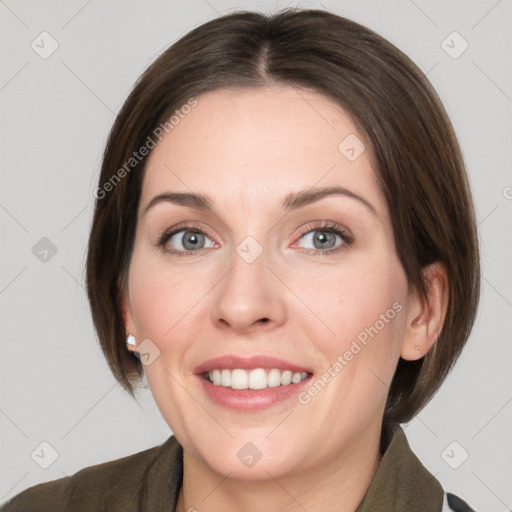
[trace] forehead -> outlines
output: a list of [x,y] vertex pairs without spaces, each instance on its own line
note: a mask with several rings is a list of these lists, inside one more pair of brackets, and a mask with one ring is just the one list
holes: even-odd
[[261,88],[229,89],[205,93],[196,98],[197,105],[188,111],[158,143],[149,158],[146,168],[141,204],[165,189],[173,190],[201,192],[213,197],[220,203],[234,197],[243,198],[246,203],[266,197],[271,201],[280,200],[284,193],[316,186],[342,186],[364,195],[377,206],[383,199],[380,193],[369,149],[364,149],[364,139],[350,115],[341,106],[318,92],[281,85]]

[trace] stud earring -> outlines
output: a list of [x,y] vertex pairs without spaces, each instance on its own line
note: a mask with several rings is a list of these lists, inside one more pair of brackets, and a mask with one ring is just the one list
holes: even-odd
[[420,347],[417,345],[415,345],[415,350],[416,352],[420,352]]
[[129,347],[136,347],[136,341],[134,336],[130,334],[129,334],[126,339],[126,345]]

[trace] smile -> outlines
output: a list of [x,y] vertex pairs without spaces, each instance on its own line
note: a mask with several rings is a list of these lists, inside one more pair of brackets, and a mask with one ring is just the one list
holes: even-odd
[[193,369],[201,389],[209,399],[224,408],[247,412],[263,410],[293,398],[306,386],[313,374],[313,369],[302,364],[265,355],[255,355],[248,357],[241,357],[233,355],[225,355],[204,362]]
[[307,372],[294,372],[291,370],[282,370],[275,368],[265,369],[267,368],[256,368],[251,370],[237,369],[215,369],[206,373],[204,377],[215,386],[220,386],[237,390],[247,390],[245,389],[260,390],[293,384],[297,384],[306,379],[310,374]]

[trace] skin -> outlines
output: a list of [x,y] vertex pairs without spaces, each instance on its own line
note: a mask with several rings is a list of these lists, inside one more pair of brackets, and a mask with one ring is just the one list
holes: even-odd
[[[430,295],[424,300],[411,291],[395,250],[388,206],[378,184],[368,148],[352,163],[337,148],[350,133],[365,141],[350,116],[336,103],[314,91],[274,85],[267,88],[210,92],[197,97],[198,105],[158,143],[148,160],[139,209],[135,241],[123,306],[126,329],[139,342],[149,338],[161,353],[145,370],[148,384],[160,411],[184,449],[184,481],[177,510],[263,510],[354,511],[363,498],[380,461],[379,441],[386,396],[399,358],[418,359],[431,349],[446,313],[446,274],[439,264],[429,268]],[[210,358],[226,355],[269,355],[311,368],[316,381],[351,345],[358,335],[396,304],[402,308],[307,405],[294,398],[257,412],[236,412],[210,401],[192,369]],[[333,195],[284,214],[279,205],[288,194],[313,187],[342,186],[371,204],[374,212],[361,201],[345,195]],[[184,250],[182,232],[164,247],[157,245],[160,236],[175,226],[191,222],[206,234],[205,245],[197,254],[180,256],[164,250]],[[163,201],[143,212],[154,196],[169,192],[197,192],[211,197],[216,212],[206,212]],[[324,251],[312,239],[321,221],[330,221],[347,229],[354,241],[350,245],[331,233],[341,250],[328,254],[311,254]],[[235,250],[247,236],[252,236],[264,251],[253,263],[247,263]],[[262,452],[261,461],[247,469],[236,454],[249,441]]]

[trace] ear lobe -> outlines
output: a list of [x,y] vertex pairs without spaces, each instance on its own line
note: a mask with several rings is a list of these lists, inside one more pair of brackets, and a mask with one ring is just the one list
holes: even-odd
[[137,351],[137,345],[138,333],[130,304],[128,294],[123,291],[120,294],[120,298],[119,300],[124,323],[125,327],[125,333],[127,340],[127,349],[131,351]]
[[426,287],[426,297],[419,297],[418,293],[414,291],[414,296],[411,300],[401,351],[401,357],[406,360],[417,360],[426,355],[436,342],[442,329],[446,315],[448,300],[448,279],[446,270],[441,263],[437,262],[426,267],[423,271]]

